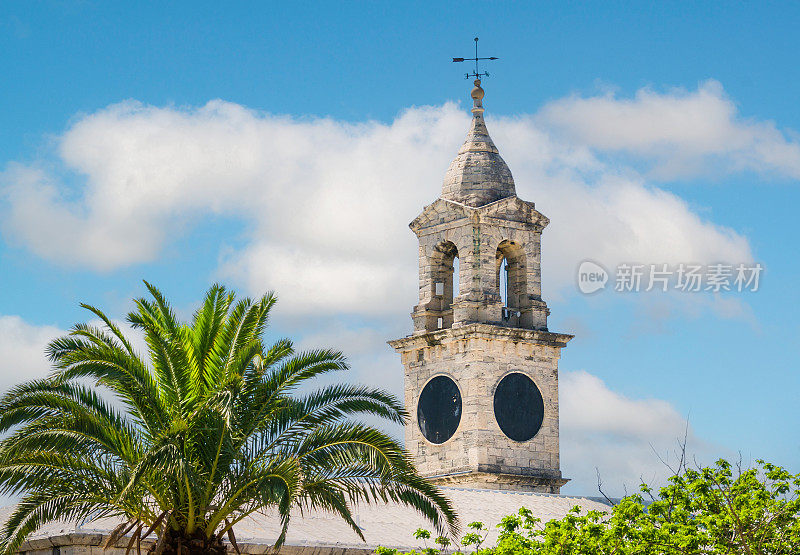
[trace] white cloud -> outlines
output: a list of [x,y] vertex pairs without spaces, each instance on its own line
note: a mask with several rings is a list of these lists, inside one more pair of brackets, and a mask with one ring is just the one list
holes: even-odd
[[371,316],[401,313],[414,303],[415,299],[411,294],[391,295],[390,291],[414,292],[414,273],[408,255],[397,260],[376,260],[372,257],[329,253],[323,248],[317,249],[269,244],[265,241],[257,241],[243,251],[231,254],[221,270],[223,277],[242,284],[256,295],[267,287],[276,289],[280,302],[277,310],[299,315],[317,314],[354,313]]
[[[67,169],[62,172],[42,169],[55,164],[11,164],[0,177],[4,198],[3,225],[6,236],[48,260],[106,271],[155,259],[174,236],[216,214],[237,218],[247,223],[246,243],[240,250],[222,250],[219,277],[245,287],[253,295],[274,288],[282,300],[280,308],[294,314],[391,316],[405,313],[416,300],[416,244],[406,224],[439,194],[441,179],[467,128],[467,114],[453,105],[407,109],[389,124],[374,122],[354,124],[325,119],[298,119],[255,112],[235,104],[214,100],[201,108],[152,107],[133,102],[121,103],[78,119],[58,141],[57,162]],[[514,173],[520,197],[533,200],[552,221],[544,237],[543,270],[547,297],[572,287],[578,261],[588,257],[612,266],[622,261],[649,263],[747,261],[753,258],[747,240],[736,232],[702,218],[677,196],[649,184],[633,170],[603,161],[587,146],[552,136],[540,122],[554,120],[552,116],[491,119],[490,129]]]
[[560,384],[561,456],[563,474],[572,480],[564,490],[569,493],[598,495],[596,472],[600,474],[603,484],[603,490],[607,495],[618,496],[636,492],[642,481],[654,486],[662,486],[671,472],[662,460],[676,468],[679,459],[680,447],[686,436],[687,453],[691,465],[695,456],[702,462],[710,462],[713,447],[695,436],[691,429],[687,429],[686,417],[679,414],[671,403],[656,398],[632,399],[612,390],[599,378],[585,371],[561,372]]
[[632,400],[612,391],[598,378],[585,371],[563,372],[561,380],[562,396],[561,400],[562,424],[565,428],[587,433],[612,433],[626,437],[647,437],[655,433],[656,435],[682,433],[685,425],[684,420],[670,404],[664,401],[654,399],[646,400]]
[[369,327],[356,328],[347,326],[340,321],[326,322],[322,328],[305,335],[295,343],[295,350],[304,350],[326,348],[341,350],[348,358],[359,357],[374,358],[382,351],[393,352],[386,342],[388,338],[386,330]]
[[50,366],[45,354],[45,346],[54,338],[63,334],[62,330],[52,326],[36,326],[28,323],[18,316],[6,315],[0,315],[0,392],[5,392],[11,387],[22,382],[47,376],[50,370]]
[[600,150],[630,154],[655,164],[653,175],[664,178],[701,173],[714,173],[746,170],[767,171],[795,179],[800,177],[800,143],[787,137],[773,122],[753,120],[741,117],[735,104],[725,93],[720,82],[710,80],[701,84],[695,92],[677,88],[661,94],[647,88],[639,90],[633,99],[618,98],[612,93],[587,98],[573,96],[548,103],[539,113],[542,123],[561,132],[568,140]]
[[619,164],[605,163],[584,149],[553,138],[537,127],[532,118],[502,120],[493,134],[503,153],[514,173],[519,196],[536,201],[536,206],[552,220],[543,237],[542,262],[545,295],[551,295],[573,282],[578,264],[586,258],[601,262],[607,268],[615,268],[619,263],[666,264],[674,265],[683,262],[709,263],[721,260],[749,263],[753,256],[746,238],[733,230],[704,220],[678,196],[648,184],[641,176]]

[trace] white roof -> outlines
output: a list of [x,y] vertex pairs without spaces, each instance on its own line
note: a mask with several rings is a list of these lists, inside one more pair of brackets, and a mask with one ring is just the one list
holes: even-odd
[[[290,523],[286,546],[374,548],[380,546],[403,548],[418,548],[422,544],[411,535],[418,528],[432,529],[430,525],[412,509],[397,505],[357,506],[353,513],[366,538],[366,544],[339,518],[331,514],[319,512],[295,513]],[[544,522],[562,518],[572,507],[579,505],[585,510],[610,511],[609,505],[589,498],[521,492],[443,487],[442,491],[451,499],[460,517],[463,532],[467,532],[467,524],[474,521],[482,521],[491,532],[486,545],[492,545],[497,536],[496,526],[504,516],[515,513],[524,506]],[[235,527],[237,544],[272,545],[280,532],[278,520],[274,515],[267,514],[245,519]],[[112,519],[100,519],[79,525],[60,523],[53,523],[40,530],[29,539],[36,540],[65,535],[94,535],[108,533],[119,522]],[[0,521],[4,521],[14,507],[0,508]]]

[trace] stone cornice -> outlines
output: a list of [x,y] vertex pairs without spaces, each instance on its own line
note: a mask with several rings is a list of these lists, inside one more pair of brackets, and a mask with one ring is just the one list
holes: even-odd
[[[457,225],[464,225],[472,222],[477,217],[481,221],[490,222],[494,225],[502,225],[524,229],[533,229],[540,232],[550,223],[548,218],[536,210],[533,202],[525,201],[515,196],[510,196],[482,206],[474,207],[454,201],[440,198],[424,208],[421,214],[410,223],[409,227],[419,236],[437,232],[443,229],[454,227],[456,222],[462,222]],[[446,207],[452,215],[460,211],[463,216],[454,218],[443,222],[432,223],[432,220],[439,220],[434,215],[441,215],[440,207]],[[513,206],[522,219],[512,219],[494,214],[494,212],[508,206]]]
[[562,348],[574,337],[573,335],[557,333],[547,331],[505,327],[481,323],[473,323],[457,327],[421,333],[386,342],[397,351],[406,351],[463,340],[479,338],[489,340],[509,341],[514,343],[523,342]]
[[571,479],[563,478],[560,471],[531,470],[524,473],[498,472],[489,465],[477,465],[477,467],[469,470],[455,469],[444,474],[433,475],[431,474],[423,476],[428,480],[438,485],[443,486],[453,485],[457,487],[463,484],[473,485],[467,480],[472,479],[479,483],[484,482],[482,489],[506,489],[502,486],[511,486],[507,489],[519,491],[536,491],[537,486],[545,486],[557,489],[565,485]]

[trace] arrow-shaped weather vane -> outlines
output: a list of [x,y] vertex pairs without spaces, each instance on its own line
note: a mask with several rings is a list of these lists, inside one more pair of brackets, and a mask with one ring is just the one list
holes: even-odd
[[475,58],[453,58],[452,61],[454,62],[475,61],[475,68],[474,72],[465,74],[465,79],[472,77],[479,79],[483,76],[489,76],[488,72],[481,73],[479,70],[479,60],[497,60],[497,57],[478,57],[478,37],[475,37]]

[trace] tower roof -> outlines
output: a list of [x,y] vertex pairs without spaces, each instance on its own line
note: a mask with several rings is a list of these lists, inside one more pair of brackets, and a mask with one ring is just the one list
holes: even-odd
[[444,177],[441,198],[475,207],[485,205],[503,198],[516,196],[514,180],[509,169],[489,135],[483,116],[484,109],[482,105],[484,91],[480,86],[480,78],[474,81],[475,87],[471,93],[474,102],[472,122],[465,141],[459,150],[457,155],[450,165]]

